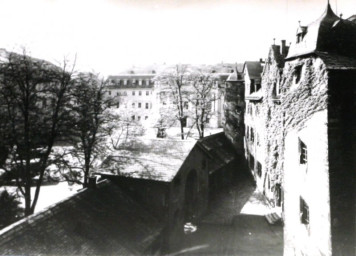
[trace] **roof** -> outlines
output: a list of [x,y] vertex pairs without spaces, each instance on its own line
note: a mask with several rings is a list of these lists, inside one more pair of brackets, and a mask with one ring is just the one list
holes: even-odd
[[299,26],[297,30],[297,34],[301,33],[305,35],[299,43],[292,43],[287,59],[296,57],[317,51],[332,53],[342,55],[356,57],[356,24],[353,20],[343,19],[342,19],[335,14],[328,3],[324,13],[315,21],[307,26],[308,27]]
[[120,80],[129,79],[151,79],[155,77],[155,74],[125,74],[121,75],[109,76],[108,79]]
[[213,172],[219,169],[233,161],[236,157],[236,153],[231,143],[226,136],[224,132],[211,135],[198,140],[197,145],[199,147],[205,151],[214,163],[213,168],[209,172]]
[[121,176],[153,180],[158,181],[169,182],[173,179],[196,142],[195,140],[176,140],[158,139],[146,140],[140,139],[142,140],[136,140],[129,150],[121,150],[106,159],[103,164],[103,169],[106,172],[100,172],[103,174],[115,174]]
[[328,70],[356,70],[356,59],[338,55],[325,53],[321,52],[316,52],[315,55],[321,58],[325,64]]
[[250,79],[261,79],[261,74],[263,70],[263,68],[260,62],[258,61],[246,61],[244,65],[244,71],[246,68],[249,75]]
[[145,252],[161,231],[161,224],[148,212],[120,190],[119,187],[105,180],[97,184],[96,189],[85,189],[71,197],[56,204],[38,213],[21,220],[0,231],[0,255],[39,255],[43,254],[50,255],[141,255]]

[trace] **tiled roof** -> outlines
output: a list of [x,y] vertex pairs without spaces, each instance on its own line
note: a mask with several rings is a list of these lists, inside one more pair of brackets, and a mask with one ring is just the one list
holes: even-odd
[[197,142],[197,146],[201,147],[208,155],[212,160],[214,164],[214,168],[211,169],[210,172],[213,172],[221,168],[229,163],[235,159],[236,155],[235,151],[231,143],[223,132],[209,136],[205,137],[201,139]]
[[36,214],[19,221],[0,231],[0,255],[116,255],[143,255],[161,231],[161,224],[148,212],[120,190],[119,187],[106,180],[97,184],[96,188],[82,190],[73,196],[50,207]]
[[244,65],[244,69],[247,69],[249,76],[252,79],[261,79],[261,74],[263,70],[263,68],[260,62],[258,61],[246,61]]
[[135,141],[133,146],[128,150],[122,150],[105,160],[102,168],[108,173],[115,174],[121,176],[146,179],[169,182],[173,179],[196,142],[191,140],[177,140],[155,139],[150,140],[139,140]]

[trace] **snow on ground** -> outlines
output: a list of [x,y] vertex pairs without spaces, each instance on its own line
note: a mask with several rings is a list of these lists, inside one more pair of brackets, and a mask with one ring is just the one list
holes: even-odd
[[[74,194],[80,189],[82,188],[82,186],[76,184],[72,185],[68,185],[68,183],[66,182],[61,182],[55,185],[46,185],[41,187],[39,198],[35,209],[35,213],[56,203],[60,201],[69,197]],[[10,193],[20,193],[15,186],[4,186],[3,188],[7,190]],[[24,208],[25,206],[25,202],[23,197],[20,197],[21,204],[20,206]],[[35,187],[31,187],[31,195],[33,196],[35,192]]]

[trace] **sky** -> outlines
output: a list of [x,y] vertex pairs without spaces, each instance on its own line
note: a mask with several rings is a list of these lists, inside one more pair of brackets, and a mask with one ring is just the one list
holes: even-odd
[[[190,63],[194,64],[241,63],[247,60],[256,60],[266,58],[269,46],[273,43],[273,37],[279,44],[281,39],[286,39],[288,43],[294,40],[299,20],[302,25],[307,25],[319,17],[326,8],[327,0],[0,0],[0,48],[20,52],[25,48],[32,56],[59,63],[65,58],[73,61],[76,57],[76,68],[81,71],[94,71],[105,76],[114,75],[127,68],[154,64]],[[356,0],[329,0],[333,10],[338,14],[342,13],[345,19],[356,13]]]

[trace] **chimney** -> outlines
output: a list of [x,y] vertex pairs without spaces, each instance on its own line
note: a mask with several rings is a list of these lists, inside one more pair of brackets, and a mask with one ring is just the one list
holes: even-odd
[[286,56],[288,52],[288,50],[286,46],[286,40],[281,40],[281,54],[282,56]]
[[88,178],[88,188],[90,189],[94,189],[96,188],[96,184],[97,178],[96,176],[92,176]]

